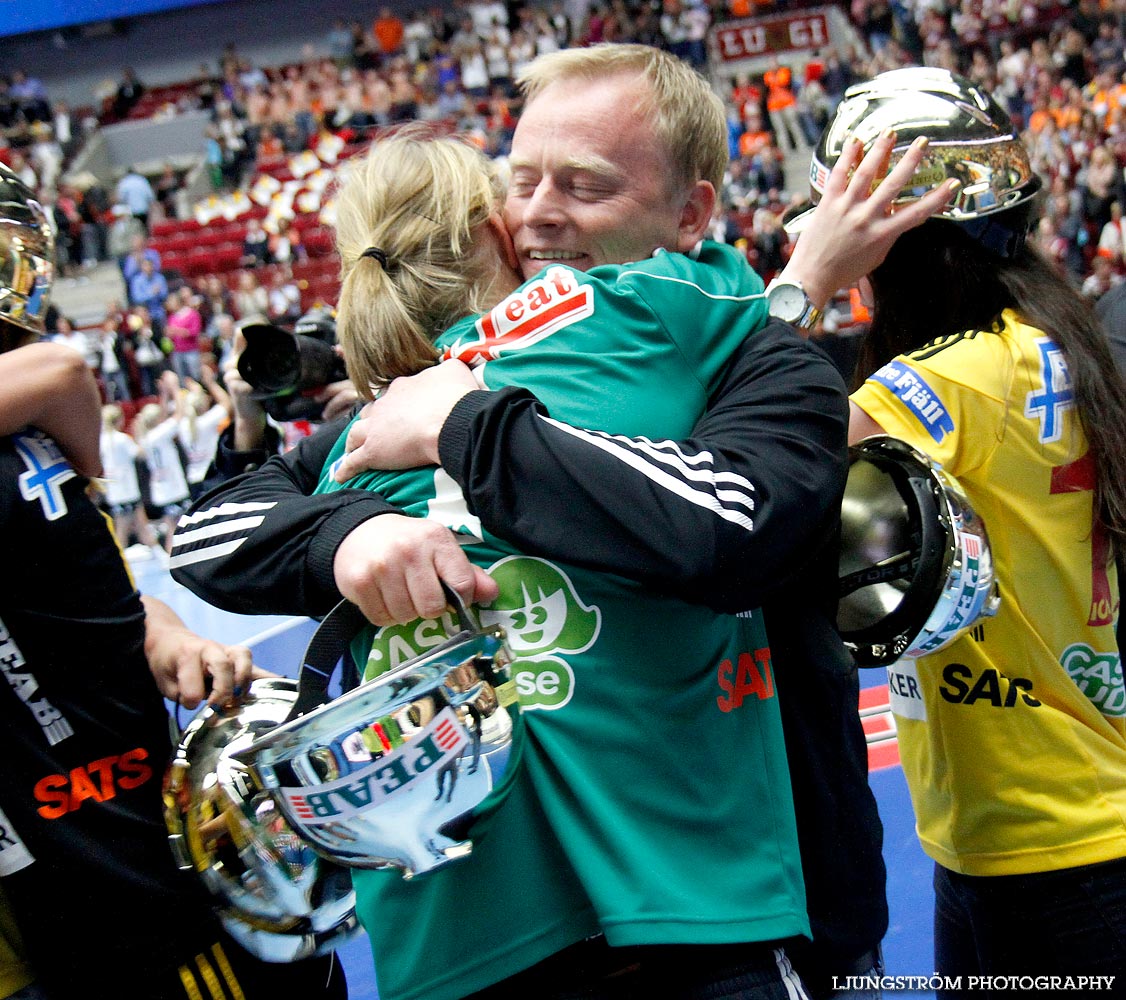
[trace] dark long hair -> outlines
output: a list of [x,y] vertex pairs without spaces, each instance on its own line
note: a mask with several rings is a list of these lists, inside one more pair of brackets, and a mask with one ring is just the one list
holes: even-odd
[[968,331],[1000,330],[1002,309],[1014,309],[1022,321],[1051,337],[1067,359],[1078,414],[1096,470],[1095,523],[1104,530],[1118,553],[1126,551],[1126,383],[1113,362],[1105,336],[1090,304],[1072,288],[1055,267],[1027,242],[1008,260],[989,251],[954,223],[935,218],[900,236],[885,261],[870,275],[875,302],[871,327],[860,350],[855,377],[858,384],[896,355],[918,349],[938,338]]

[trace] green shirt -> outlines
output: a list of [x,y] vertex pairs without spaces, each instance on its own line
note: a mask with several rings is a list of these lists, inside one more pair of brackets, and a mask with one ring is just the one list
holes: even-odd
[[[457,997],[487,986],[601,929],[611,945],[766,941],[808,932],[786,760],[768,648],[760,612],[734,617],[654,594],[620,577],[524,555],[480,528],[453,479],[437,468],[360,475],[347,486],[373,489],[408,513],[441,521],[461,536],[466,554],[498,581],[500,595],[479,617],[504,625],[517,660],[516,679],[522,710],[520,765],[510,769],[474,835],[472,857],[408,882],[388,873],[355,873],[359,911],[372,939],[384,999]],[[484,316],[463,320],[439,339],[439,347],[472,365],[488,389],[517,384],[532,389],[558,420],[597,432],[673,439],[687,436],[736,347],[766,321],[761,281],[735,250],[704,243],[699,260],[666,252],[644,262],[580,272],[553,265]],[[370,630],[358,647],[372,677],[442,640],[438,622]],[[327,462],[319,492],[338,488],[327,471],[343,452],[343,437]]]

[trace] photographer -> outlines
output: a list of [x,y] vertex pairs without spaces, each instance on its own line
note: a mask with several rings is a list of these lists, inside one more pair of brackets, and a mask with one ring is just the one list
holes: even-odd
[[213,461],[204,483],[205,490],[242,473],[255,470],[271,456],[285,451],[313,430],[311,422],[329,423],[348,416],[359,398],[345,374],[341,359],[331,381],[269,396],[258,390],[240,373],[240,361],[247,349],[246,329],[251,328],[251,339],[265,335],[268,343],[274,341],[290,350],[296,338],[309,338],[327,346],[340,358],[335,343],[335,322],[331,314],[316,309],[298,320],[292,334],[271,324],[253,321],[241,325],[236,332],[231,356],[224,366],[223,377],[232,405],[232,420],[220,436]]

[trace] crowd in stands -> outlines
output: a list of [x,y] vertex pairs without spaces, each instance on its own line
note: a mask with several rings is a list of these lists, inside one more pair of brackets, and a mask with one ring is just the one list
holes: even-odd
[[[764,71],[716,81],[729,107],[731,163],[712,228],[714,238],[741,245],[766,280],[784,265],[789,245],[779,219],[790,203],[805,196],[805,164],[822,128],[850,83],[898,66],[925,63],[964,73],[998,95],[1022,131],[1046,188],[1036,238],[1079,288],[1095,298],[1126,275],[1126,180],[1125,0],[1083,0],[1063,9],[1052,0],[853,0],[847,9],[861,45],[770,58]],[[769,4],[747,9],[738,0],[590,3],[581,19],[559,1],[514,7],[488,0],[469,0],[400,17],[386,5],[370,23],[335,21],[323,39],[321,56],[279,67],[259,67],[230,44],[222,51],[216,72],[203,65],[200,78],[176,87],[147,89],[128,67],[114,90],[103,96],[101,118],[108,122],[174,108],[203,108],[211,113],[205,157],[217,191],[239,190],[331,134],[356,152],[382,128],[413,118],[467,134],[493,156],[506,155],[520,104],[512,79],[537,53],[604,41],[637,41],[669,48],[706,72],[706,31],[717,19],[772,10]],[[336,293],[330,233],[313,218],[267,219],[257,205],[234,221],[210,225],[190,261],[173,253],[178,246],[166,233],[153,237],[153,224],[175,219],[181,175],[170,167],[151,180],[130,170],[111,192],[96,183],[58,183],[65,156],[44,152],[41,142],[17,142],[0,153],[45,194],[59,233],[59,262],[63,273],[113,258],[121,265],[129,304],[106,317],[123,349],[125,379],[105,378],[109,398],[148,396],[152,381],[134,360],[146,330],[171,366],[185,341],[171,318],[183,315],[184,296],[197,300],[201,324],[187,339],[220,342],[216,328],[258,312],[283,323]],[[42,84],[19,73],[0,85],[0,125],[7,108],[32,129],[54,113]],[[863,316],[840,313],[845,323]]]
[[127,420],[124,406],[112,402],[104,405],[100,448],[108,491],[106,500],[122,550],[138,543],[144,556],[149,548],[161,559],[169,548],[177,518],[200,492],[222,431],[232,417],[231,399],[210,368],[205,366],[199,380],[170,371],[162,372],[151,399],[139,409],[133,420]]

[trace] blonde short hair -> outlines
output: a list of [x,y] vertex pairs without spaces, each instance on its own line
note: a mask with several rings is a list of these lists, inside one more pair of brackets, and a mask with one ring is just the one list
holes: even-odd
[[551,84],[565,80],[587,80],[592,82],[618,75],[637,75],[648,84],[651,94],[651,114],[656,138],[668,154],[676,191],[686,189],[699,180],[709,181],[718,193],[728,163],[727,126],[723,102],[704,78],[688,64],[662,50],[641,44],[605,43],[588,47],[565,49],[541,55],[528,64],[517,76],[517,82],[528,103]]
[[[352,163],[336,196],[336,244],[342,263],[342,286],[338,304],[337,331],[351,379],[362,397],[372,399],[372,388],[399,376],[413,374],[435,363],[434,338],[457,319],[486,309],[484,298],[496,263],[492,243],[475,241],[474,232],[500,205],[502,191],[490,162],[479,150],[455,136],[437,137],[422,126],[409,126],[375,142],[366,157]],[[364,254],[370,247],[380,250],[387,262]]]
[[165,412],[159,403],[149,403],[142,407],[137,414],[135,424],[135,431],[137,436],[144,437],[165,419]]
[[122,425],[124,418],[124,414],[122,408],[116,404],[104,404],[101,409],[102,426],[106,430],[114,430]]

